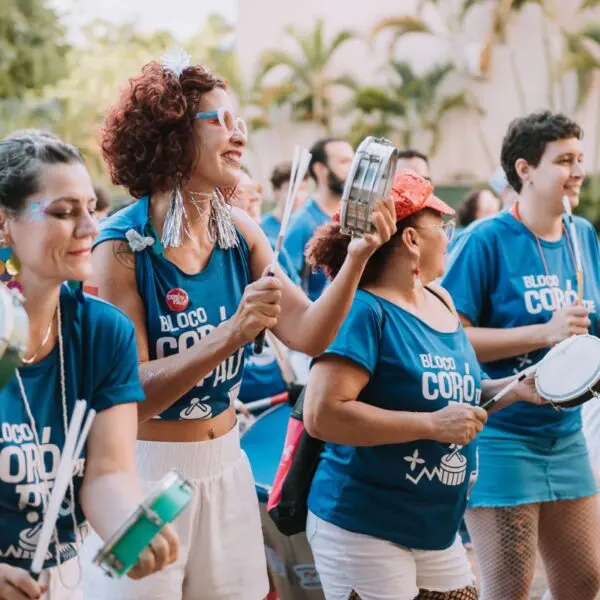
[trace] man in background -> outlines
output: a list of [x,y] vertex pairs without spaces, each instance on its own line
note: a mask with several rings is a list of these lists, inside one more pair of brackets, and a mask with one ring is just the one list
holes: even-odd
[[339,208],[344,186],[354,155],[352,147],[348,142],[339,138],[328,137],[320,139],[310,148],[311,158],[308,170],[309,174],[316,183],[316,191],[297,212],[289,228],[284,243],[284,247],[292,262],[296,271],[300,278],[302,287],[312,301],[317,300],[327,284],[327,278],[321,270],[313,274],[304,257],[305,248],[317,228],[330,220]]
[[[261,227],[274,247],[279,233],[288,191],[291,184],[291,162],[284,162],[277,165],[273,171],[270,180],[275,201],[275,208],[270,212],[263,215],[260,223]],[[305,177],[299,185],[298,192],[295,197],[292,212],[293,215],[304,203],[308,197],[309,189],[308,172]]]
[[428,156],[419,151],[414,149],[406,149],[398,152],[397,170],[405,169],[409,169],[414,171],[421,176],[430,181],[431,181]]

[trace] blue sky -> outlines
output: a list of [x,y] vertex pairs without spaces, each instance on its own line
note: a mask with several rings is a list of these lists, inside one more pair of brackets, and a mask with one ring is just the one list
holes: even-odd
[[60,12],[68,15],[65,20],[75,38],[78,27],[95,18],[107,19],[117,23],[131,21],[137,23],[142,30],[166,29],[178,36],[185,37],[197,31],[209,13],[216,12],[220,13],[233,22],[236,15],[237,0],[48,0]]

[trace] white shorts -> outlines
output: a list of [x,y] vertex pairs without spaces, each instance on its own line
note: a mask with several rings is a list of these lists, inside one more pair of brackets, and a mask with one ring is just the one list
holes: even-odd
[[48,592],[42,596],[43,600],[83,600],[84,598],[80,583],[81,564],[77,558],[72,558],[58,566],[43,570],[40,574],[38,584],[48,586]]
[[451,548],[439,551],[425,551],[408,549],[387,541],[345,530],[323,520],[309,512],[307,523],[307,536],[312,550],[326,600],[347,600],[353,589],[359,595],[361,600],[412,600],[418,596],[420,589],[445,592],[474,585],[475,581],[465,550],[458,536]]
[[263,600],[269,591],[264,546],[256,491],[248,459],[240,447],[239,431],[236,425],[228,434],[214,440],[192,443],[153,442],[139,441],[137,445],[138,474],[148,489],[172,467],[193,484],[196,493],[191,503],[174,523],[181,545],[179,560],[162,571],[136,582],[126,577],[119,580],[109,579],[100,568],[91,563],[102,542],[95,533],[90,534],[83,547],[82,556],[85,600]]

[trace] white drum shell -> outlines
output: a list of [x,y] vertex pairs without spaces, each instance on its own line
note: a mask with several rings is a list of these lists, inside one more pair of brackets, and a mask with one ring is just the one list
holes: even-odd
[[538,366],[535,379],[536,390],[541,397],[557,405],[575,405],[595,395],[595,388],[600,381],[600,339],[590,335],[580,335],[565,340],[550,350]]

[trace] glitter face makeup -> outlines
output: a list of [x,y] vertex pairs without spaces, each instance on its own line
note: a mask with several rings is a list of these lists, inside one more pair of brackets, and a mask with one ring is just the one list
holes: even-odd
[[22,216],[23,218],[28,219],[32,221],[42,221],[46,216],[46,212],[52,201],[48,200],[32,201],[29,206],[23,211]]

